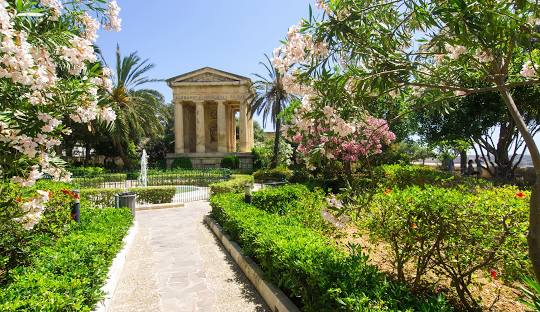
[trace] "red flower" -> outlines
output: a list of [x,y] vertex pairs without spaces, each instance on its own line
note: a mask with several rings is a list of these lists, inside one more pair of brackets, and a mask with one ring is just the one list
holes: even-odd
[[526,197],[526,194],[525,193],[520,191],[521,192],[517,192],[515,195],[516,198],[518,198],[522,199]]
[[492,279],[496,279],[497,277],[497,271],[493,269],[490,269],[489,272],[492,278]]
[[69,190],[63,189],[62,192],[67,195],[74,199],[80,199],[80,195],[77,193]]
[[392,191],[392,189],[388,188],[384,191],[384,194],[389,195]]
[[17,197],[15,201],[18,203],[21,203],[22,202],[22,198],[21,197]]
[[412,229],[417,229],[417,224],[416,223],[412,223],[411,226]]

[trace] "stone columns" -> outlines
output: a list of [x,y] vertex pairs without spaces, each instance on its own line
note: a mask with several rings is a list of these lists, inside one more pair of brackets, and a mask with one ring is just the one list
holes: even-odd
[[239,143],[239,152],[249,152],[248,147],[248,134],[247,123],[247,106],[246,104],[243,100],[240,104],[239,128],[239,136],[240,134]]
[[183,111],[183,103],[181,102],[176,102],[174,103],[175,107],[174,113],[175,119],[174,125],[175,133],[175,153],[180,154],[180,153],[184,153],[184,146]]
[[205,147],[206,143],[205,134],[205,121],[204,102],[202,101],[197,101],[196,104],[196,152],[199,153],[205,153]]
[[248,151],[251,151],[254,145],[254,138],[253,121],[253,117],[250,110],[248,110],[247,121],[247,145]]
[[227,147],[228,135],[226,127],[226,109],[224,101],[217,101],[217,139],[218,143],[217,152],[227,152],[228,148]]
[[231,142],[231,152],[236,152],[237,150],[236,142],[237,138],[236,133],[236,118],[235,120],[236,109],[231,109],[231,111],[229,117],[230,122],[231,126],[230,132]]

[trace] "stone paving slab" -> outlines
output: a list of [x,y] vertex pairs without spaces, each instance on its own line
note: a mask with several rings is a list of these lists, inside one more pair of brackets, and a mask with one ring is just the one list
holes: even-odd
[[139,230],[132,249],[128,254],[127,260],[109,310],[113,312],[136,311],[190,311],[214,311],[218,312],[233,311],[237,312],[258,311],[263,312],[270,311],[262,299],[210,230],[203,222],[203,217],[211,210],[207,201],[185,203],[185,207],[150,211],[137,211]]

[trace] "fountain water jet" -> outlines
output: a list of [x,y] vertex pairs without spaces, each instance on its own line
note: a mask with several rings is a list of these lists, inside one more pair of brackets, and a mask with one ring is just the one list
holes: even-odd
[[147,180],[148,160],[148,156],[145,149],[143,149],[141,160],[140,165],[141,163],[140,175],[139,173],[138,181],[139,185],[144,186],[142,187],[147,187]]

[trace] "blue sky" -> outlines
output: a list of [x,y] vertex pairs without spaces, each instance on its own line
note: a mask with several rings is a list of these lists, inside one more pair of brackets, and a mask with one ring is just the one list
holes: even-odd
[[[289,27],[308,15],[308,6],[315,1],[308,0],[155,0],[146,2],[134,0],[117,0],[121,7],[122,31],[118,33],[101,31],[97,42],[110,66],[114,66],[114,53],[118,42],[124,55],[137,50],[141,58],[148,58],[157,66],[151,73],[152,78],[165,79],[203,67],[208,66],[250,77],[252,73],[265,73],[264,68],[257,63],[264,60],[264,53],[270,54],[284,37]],[[165,98],[170,101],[172,97],[171,91],[164,82],[149,85],[164,94]],[[267,122],[266,130],[271,132],[272,126]],[[540,139],[538,135],[535,140],[540,144]],[[262,125],[261,118],[255,117]]]
[[[122,29],[120,33],[102,31],[97,42],[110,66],[114,66],[114,56],[116,44],[120,45],[123,55],[136,50],[142,58],[148,58],[157,66],[151,73],[152,78],[165,79],[203,67],[208,66],[250,77],[252,73],[264,73],[264,68],[258,63],[264,59],[264,53],[270,54],[287,32],[288,27],[296,23],[308,14],[309,0],[198,0],[194,1],[182,0],[159,0],[147,1],[117,0],[121,8]],[[163,81],[150,86],[163,93],[168,102],[172,97],[171,91]],[[267,123],[266,129],[272,129]]]

